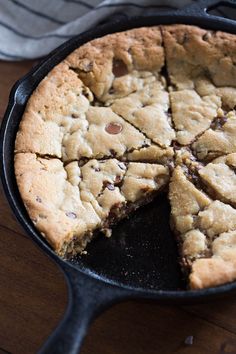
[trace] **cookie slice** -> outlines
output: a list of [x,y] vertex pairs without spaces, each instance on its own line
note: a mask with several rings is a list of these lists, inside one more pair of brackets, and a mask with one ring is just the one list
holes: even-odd
[[198,289],[219,285],[236,280],[236,263],[235,259],[236,255],[235,243],[236,223],[236,210],[230,206],[219,201],[214,201],[206,210],[200,212],[196,223],[205,235],[208,242],[208,253],[206,257],[194,259],[191,269],[190,280],[190,284],[191,288]]
[[226,114],[222,114],[212,122],[211,128],[209,129],[203,134],[193,143],[192,148],[195,154],[200,160],[204,160],[208,161],[213,159],[219,156],[236,152],[236,143],[235,139],[236,129],[236,116],[235,111],[231,111]]
[[[89,109],[90,102],[93,98],[92,93],[86,89],[75,73],[69,69],[68,65],[62,62],[51,71],[40,83],[29,99],[24,113],[22,118],[16,138],[15,147],[16,152],[28,152],[37,153],[43,155],[48,155],[60,158],[62,157],[62,142],[65,131],[70,131],[76,125],[79,130],[86,131],[87,123],[85,117],[85,112]],[[74,121],[74,118],[82,118]]]
[[188,145],[192,143],[198,135],[202,133],[209,128],[214,118],[218,115],[218,111],[221,106],[221,99],[216,95],[206,95],[201,97],[195,90],[185,89],[183,90],[170,92],[170,97],[172,117],[174,126],[176,131],[176,139],[179,144],[184,145]]
[[78,75],[85,84],[94,94],[99,101],[103,102],[107,102],[119,97],[123,97],[142,88],[157,78],[164,64],[164,52],[162,44],[162,36],[159,27],[147,27],[129,30],[124,32],[116,33],[99,38],[89,42],[77,49],[66,58],[68,64]]
[[219,158],[215,160],[203,167],[199,170],[199,174],[209,193],[213,197],[230,204],[236,208],[236,152]]
[[[204,258],[198,259],[193,263],[192,267],[192,271],[190,275],[190,285],[192,289],[200,289],[224,284],[230,282],[234,281],[236,278],[236,267],[235,258],[236,254],[235,245],[235,232],[230,233],[226,233],[221,235],[214,241],[212,246],[214,251],[214,256],[211,258]],[[227,255],[230,250],[230,256]]]
[[157,81],[154,81],[142,89],[131,94],[124,98],[117,99],[113,101],[111,108],[115,113],[119,115],[143,132],[155,143],[164,148],[168,148],[175,137],[175,133],[172,127],[172,123],[168,112],[169,110],[169,95],[163,84]]
[[194,216],[198,215],[198,213],[211,203],[211,199],[203,192],[197,189],[193,183],[186,177],[190,174],[185,167],[186,172],[178,165],[174,170],[172,175],[170,184],[169,189],[169,197],[171,205],[171,219],[173,222],[174,229],[176,233],[183,234],[190,230],[194,229]]
[[236,87],[236,68],[234,64],[236,59],[236,40],[235,35],[219,31],[206,30],[195,26],[185,25],[162,26],[163,38],[166,56],[167,69],[172,83],[178,90],[195,88],[195,82],[199,77],[208,78],[215,87]]
[[131,162],[126,164],[115,159],[101,160],[91,160],[80,167],[78,162],[72,162],[64,166],[60,159],[50,159],[42,158],[30,153],[17,153],[15,157],[15,170],[18,187],[27,210],[34,224],[59,255],[68,256],[83,251],[87,244],[93,237],[94,233],[101,230],[110,236],[110,226],[126,216],[132,211],[151,200],[169,181],[169,169],[161,165]]
[[66,253],[68,245],[73,239],[73,237],[80,239],[81,248],[83,248],[91,238],[91,234],[93,230],[101,225],[101,219],[97,214],[91,204],[92,203],[82,201],[80,195],[80,191],[77,186],[72,185],[68,180],[67,174],[62,162],[58,159],[49,159],[37,157],[35,154],[27,153],[20,153],[15,155],[15,173],[18,186],[21,195],[25,206],[32,221],[41,233],[60,256]]

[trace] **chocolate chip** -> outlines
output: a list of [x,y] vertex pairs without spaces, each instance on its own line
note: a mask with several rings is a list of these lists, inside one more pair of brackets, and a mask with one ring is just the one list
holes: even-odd
[[187,33],[184,34],[183,43],[186,43],[188,40],[189,39]]
[[173,148],[176,150],[180,150],[181,149],[181,145],[176,141],[174,141],[173,144]]
[[118,165],[121,170],[125,170],[126,168],[124,164],[120,163],[118,163]]
[[184,45],[189,39],[187,32],[186,34],[185,32],[183,36],[179,41],[179,43],[182,45]]
[[115,190],[115,188],[113,184],[107,184],[107,186],[106,187],[111,191]]
[[65,213],[67,217],[74,219],[78,218],[77,217],[77,215],[73,212],[67,212]]
[[227,117],[223,116],[222,118],[221,116],[221,124],[224,125],[227,121]]
[[[91,168],[94,169],[95,172],[98,172],[102,170],[98,167],[93,166],[95,165],[91,165]],[[100,161],[100,163],[101,163],[101,162]]]
[[113,62],[113,69],[112,71],[115,77],[120,77],[128,74],[128,70],[127,67],[123,61],[118,59],[114,59]]
[[118,174],[115,178],[115,183],[119,183],[122,179],[123,178],[119,175]]
[[73,117],[71,118],[79,118],[79,115],[75,113],[74,112],[71,116]]
[[223,116],[224,117],[218,117],[214,118],[214,119],[211,124],[210,127],[211,129],[215,130],[221,128],[227,121],[227,117]]
[[150,191],[150,187],[148,186],[144,186],[146,187],[142,187],[141,190],[144,194]]
[[93,96],[91,92],[90,92],[88,88],[84,87],[82,89],[82,94],[90,101],[94,100],[93,99]]
[[109,150],[111,157],[114,157],[116,155],[116,151],[113,149],[111,149]]
[[108,92],[110,94],[114,94],[115,91],[113,87],[111,87]]
[[194,182],[197,183],[199,178],[198,177],[196,174],[192,173],[191,176],[191,178],[193,182],[194,184]]
[[175,166],[173,161],[168,161],[167,164],[168,167],[171,172],[175,171],[174,170],[174,168]]
[[113,135],[119,134],[122,131],[123,127],[120,123],[112,122],[110,123],[108,123],[105,128],[106,132]]
[[42,199],[38,196],[36,196],[36,201],[40,203],[42,203]]

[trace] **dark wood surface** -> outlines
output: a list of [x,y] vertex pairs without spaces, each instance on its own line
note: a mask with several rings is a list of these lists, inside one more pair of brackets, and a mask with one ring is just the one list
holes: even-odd
[[[154,302],[130,301],[116,305],[100,316],[92,325],[89,331],[82,350],[82,354],[170,354],[174,353],[185,354],[236,354],[236,299],[234,295],[221,300],[199,305],[179,307],[161,306]],[[63,275],[54,263],[36,247],[15,219],[6,201],[1,186],[0,189],[0,353],[28,354],[35,353],[42,343],[56,326],[63,314],[67,304],[67,290]],[[4,115],[10,89],[14,82],[31,68],[34,63],[30,62],[12,63],[0,62],[0,117]],[[193,335],[193,345],[185,345],[185,338]]]

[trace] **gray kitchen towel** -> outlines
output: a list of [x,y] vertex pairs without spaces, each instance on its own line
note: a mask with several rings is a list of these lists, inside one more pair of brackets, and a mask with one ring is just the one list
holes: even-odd
[[91,28],[115,15],[124,16],[151,14],[159,12],[182,7],[193,2],[193,0],[141,0],[137,1],[109,0],[104,1],[94,0],[28,0],[0,0],[0,59],[5,60],[18,60],[38,58],[44,56],[56,47],[73,36]]

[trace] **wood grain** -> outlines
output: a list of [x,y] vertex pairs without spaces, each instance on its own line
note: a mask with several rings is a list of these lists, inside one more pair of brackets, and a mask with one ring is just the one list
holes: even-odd
[[[232,343],[236,345],[236,335],[215,325],[193,316],[175,307],[161,307],[154,302],[150,303],[130,302],[115,307],[106,313],[103,322],[101,317],[93,325],[85,343],[85,350],[81,353],[85,354],[89,353],[106,354],[114,353],[115,354],[126,353],[147,354],[168,354],[172,353],[185,354],[221,353],[222,346],[227,342],[228,348]],[[187,336],[193,336],[193,345],[189,346],[184,343]],[[98,341],[92,341],[93,336],[100,339]]]
[[63,313],[67,301],[66,288],[64,281],[63,276],[59,270],[33,243],[28,237],[23,237],[15,232],[10,232],[2,227],[0,227],[0,247],[1,251],[0,264],[0,326],[0,346],[6,350],[13,353],[34,353],[39,346],[56,325]]
[[18,222],[16,218],[11,210],[8,205],[8,203],[4,194],[2,185],[0,185],[0,225],[1,225],[10,230],[15,231],[23,235],[25,234],[24,230]]
[[[82,354],[170,354],[174,353],[183,354],[236,354],[236,298],[232,296],[224,299],[204,304],[178,307],[160,306],[155,302],[131,301],[114,306],[96,320],[89,331],[82,350]],[[67,300],[67,291],[65,282],[62,274],[55,264],[45,255],[36,246],[25,233],[12,214],[5,199],[2,189],[0,187],[0,353],[27,354],[36,353],[40,346],[55,327],[65,311]],[[0,118],[4,113],[10,89],[14,82],[29,70],[33,62],[10,63],[0,62]],[[193,344],[187,346],[184,342],[187,336],[193,336]]]
[[7,62],[1,61],[0,64],[0,79],[1,77],[0,84],[0,117],[2,117],[5,111],[5,110],[10,92],[10,91],[12,87],[15,82],[29,71],[36,62],[34,61],[27,61],[15,63],[13,62]]

